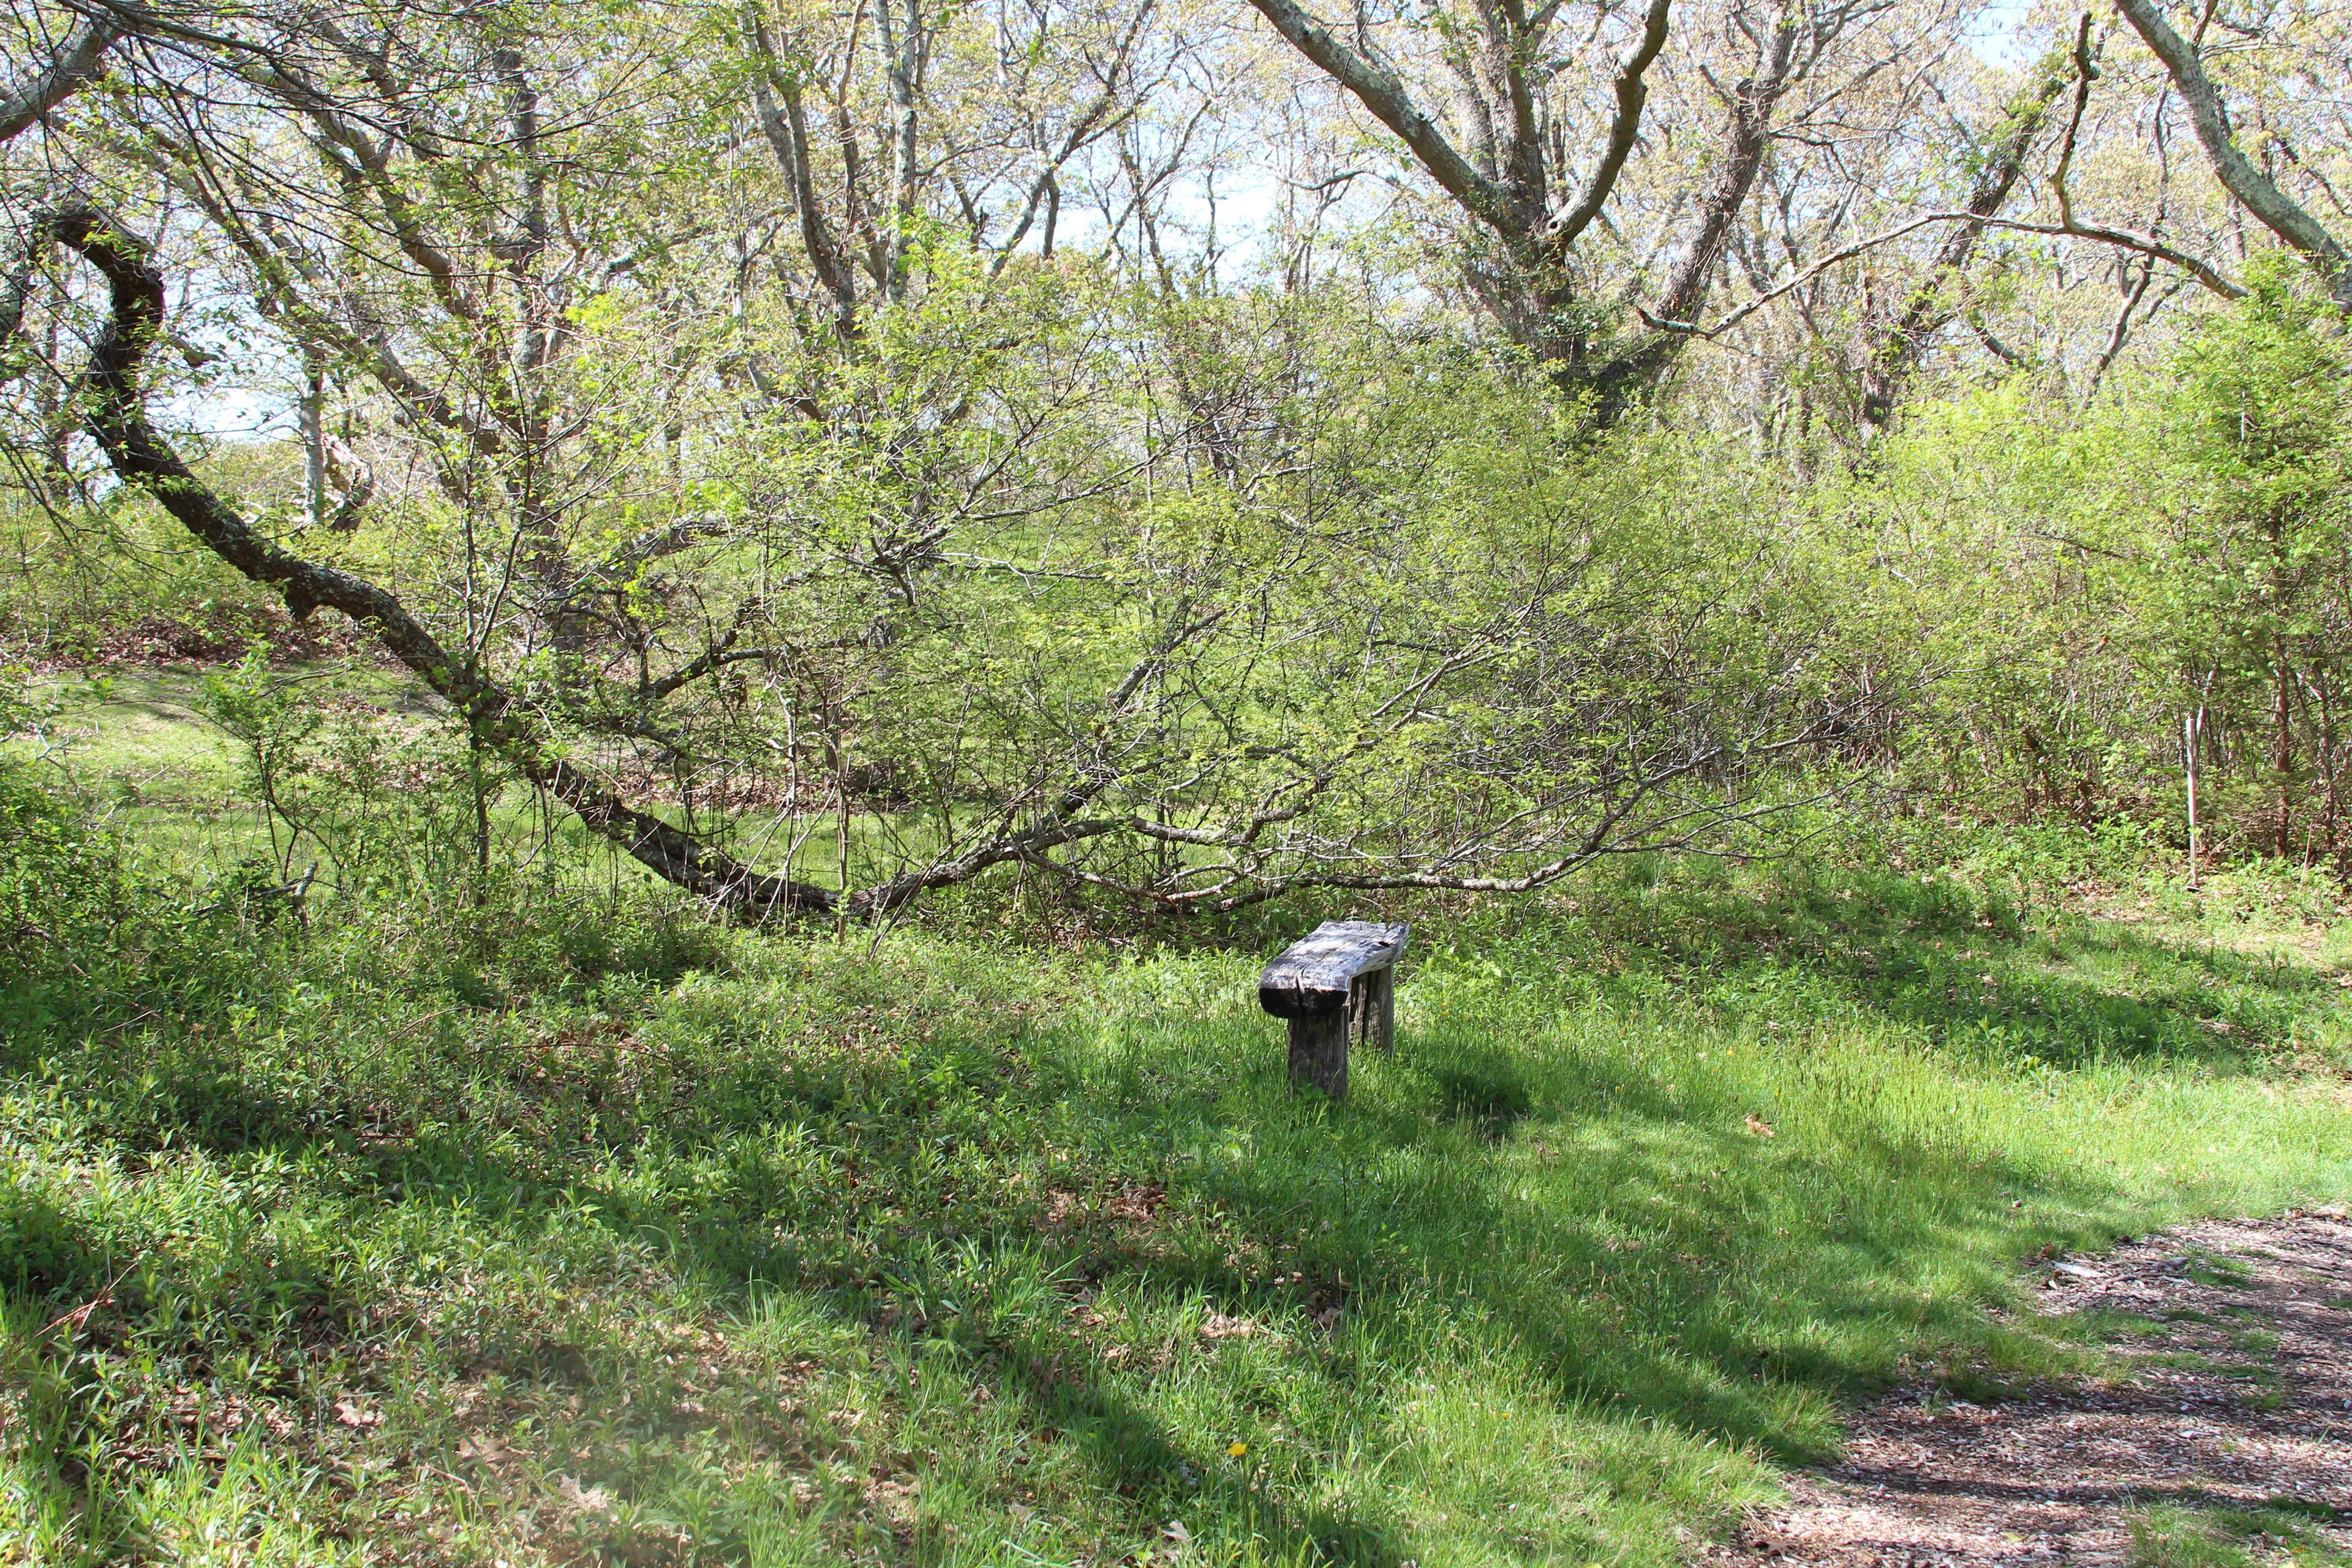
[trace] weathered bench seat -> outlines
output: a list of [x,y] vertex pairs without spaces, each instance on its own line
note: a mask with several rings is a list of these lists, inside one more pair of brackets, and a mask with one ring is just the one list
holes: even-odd
[[1258,996],[1264,1011],[1289,1021],[1289,1071],[1294,1087],[1309,1083],[1335,1100],[1346,1096],[1348,1048],[1352,1037],[1385,1049],[1393,1042],[1393,972],[1406,949],[1410,925],[1356,921],[1327,921],[1279,954],[1261,973]]

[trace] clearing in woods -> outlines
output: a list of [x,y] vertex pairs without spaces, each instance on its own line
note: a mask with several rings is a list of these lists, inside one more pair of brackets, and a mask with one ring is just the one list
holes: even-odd
[[[186,675],[60,688],[39,788],[104,804],[93,855],[79,818],[0,866],[42,916],[0,998],[0,1563],[237,1562],[259,1568],[386,1562],[810,1564],[1681,1568],[1798,1495],[1726,1568],[1775,1550],[1823,1559],[2131,1555],[2147,1568],[2317,1568],[2340,1560],[2340,1352],[2352,1236],[2313,1215],[2352,1195],[2352,916],[2330,878],[2216,872],[2194,897],[2137,862],[2016,861],[2016,835],[1927,837],[1808,865],[1628,861],[1533,903],[1418,902],[1393,1049],[1352,1051],[1343,1107],[1290,1091],[1282,1023],[1260,1010],[1260,973],[1313,910],[1186,944],[1052,943],[950,902],[885,934],[730,932],[622,881],[435,882],[315,898],[307,925],[236,892],[239,864],[269,840]],[[2096,1255],[2096,1278],[2045,1290],[2015,1260]],[[2206,1215],[2304,1214],[2273,1232]],[[2108,1258],[2117,1236],[2177,1237]]]
[[2042,1306],[2117,1342],[2120,1375],[1980,1405],[1923,1388],[1909,1389],[1861,1413],[1842,1463],[1794,1484],[1788,1507],[1755,1517],[1717,1560],[1879,1565],[2134,1562],[2154,1568],[2238,1568],[2261,1560],[2315,1564],[2352,1561],[2352,1227],[2338,1208],[2268,1220],[2214,1221],[2122,1246],[2105,1257],[2058,1261],[2042,1289]]

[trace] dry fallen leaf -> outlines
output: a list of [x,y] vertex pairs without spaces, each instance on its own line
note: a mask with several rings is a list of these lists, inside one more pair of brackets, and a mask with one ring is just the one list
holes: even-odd
[[457,1457],[461,1460],[486,1464],[494,1466],[515,1458],[514,1450],[496,1433],[467,1435],[460,1441]]
[[1757,1136],[1769,1139],[1777,1136],[1776,1130],[1756,1114],[1751,1113],[1746,1116],[1746,1125],[1748,1131]]
[[1213,1310],[1204,1318],[1199,1331],[1203,1338],[1214,1340],[1231,1337],[1246,1338],[1264,1332],[1261,1326],[1250,1321],[1228,1315]]
[[556,1484],[558,1491],[575,1507],[585,1513],[604,1514],[611,1512],[611,1499],[602,1488],[584,1487],[572,1477],[558,1477]]
[[368,1410],[351,1398],[338,1399],[335,1405],[335,1418],[338,1423],[353,1428],[365,1429],[378,1425],[383,1418],[380,1413]]

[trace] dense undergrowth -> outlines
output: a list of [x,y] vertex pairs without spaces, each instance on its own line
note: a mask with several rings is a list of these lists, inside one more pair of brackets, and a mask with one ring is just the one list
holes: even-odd
[[1776,1468],[1833,1452],[1840,1400],[1921,1378],[1977,1394],[2084,1369],[2097,1352],[2015,1309],[2021,1259],[2198,1214],[2341,1199],[2352,1184],[2340,933],[2326,887],[2249,874],[2190,898],[2150,873],[2129,844],[2082,836],[1978,840],[1937,827],[1794,868],[1639,860],[1538,903],[1421,905],[1394,1057],[1360,1059],[1344,1108],[1286,1093],[1277,1025],[1255,1012],[1249,979],[1285,931],[1336,910],[1283,909],[1249,930],[1053,943],[1016,907],[971,902],[893,931],[726,932],[639,888],[492,888],[484,900],[324,902],[306,928],[282,902],[153,865],[14,775],[0,1095],[2,1552],[37,1562],[1667,1563],[1773,1489]]

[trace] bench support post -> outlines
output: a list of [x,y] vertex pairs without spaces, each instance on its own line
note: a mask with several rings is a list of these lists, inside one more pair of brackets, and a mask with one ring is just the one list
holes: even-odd
[[1312,1086],[1334,1100],[1344,1100],[1347,1091],[1349,1039],[1351,1023],[1350,1009],[1343,1008],[1326,1013],[1288,1019],[1289,1076],[1293,1089]]
[[1350,1043],[1388,1052],[1393,1049],[1393,1016],[1394,992],[1392,969],[1384,968],[1360,975],[1352,983],[1348,1009]]

